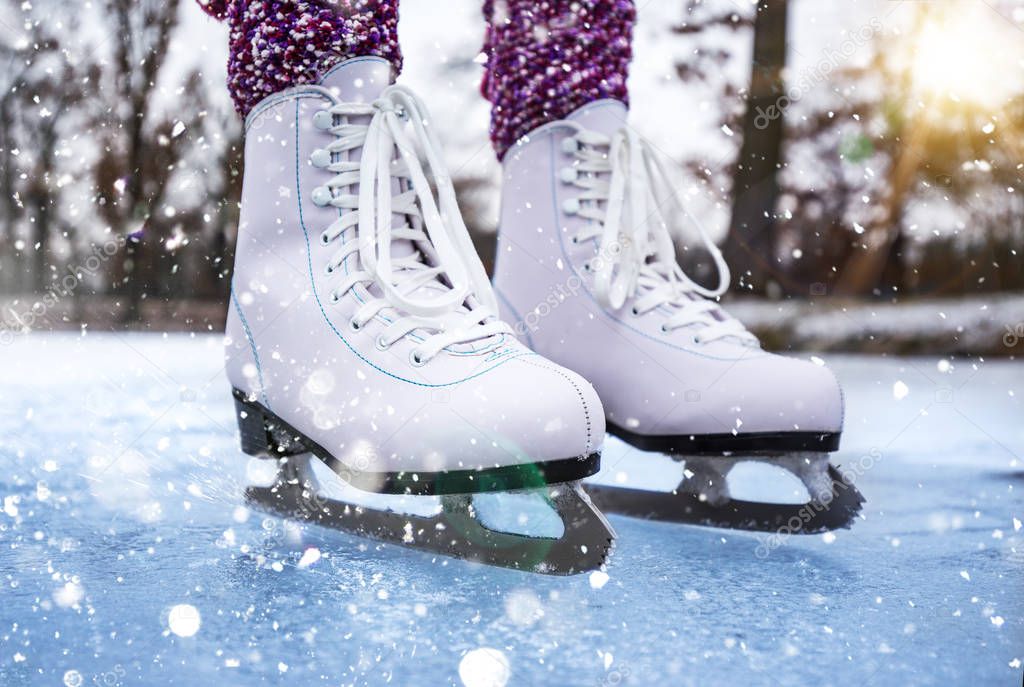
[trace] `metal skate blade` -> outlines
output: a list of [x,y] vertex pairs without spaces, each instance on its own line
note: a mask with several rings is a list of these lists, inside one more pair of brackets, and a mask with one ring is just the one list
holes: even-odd
[[[406,547],[485,564],[552,575],[567,575],[598,569],[606,562],[611,550],[615,532],[576,482],[529,491],[538,494],[553,511],[558,522],[557,535],[503,531],[500,523],[485,523],[470,494],[435,497],[388,496],[384,498],[393,503],[398,499],[401,510],[357,504],[322,492],[309,465],[308,456],[297,456],[284,461],[277,479],[272,485],[248,487],[245,498],[254,506],[286,517]],[[416,513],[405,512],[406,505],[421,499],[432,500],[433,506],[416,508]]]
[[[595,478],[586,482],[585,487],[597,506],[605,512],[641,518],[740,530],[811,534],[850,527],[861,511],[864,499],[860,492],[832,466],[827,464],[827,454],[820,454],[820,461],[804,471],[798,467],[799,456],[772,457],[766,456],[685,458],[627,450],[619,452],[615,461],[617,439],[609,438],[604,451],[606,468]],[[776,479],[774,484],[767,484],[763,472],[770,469],[765,465],[757,465],[756,483],[733,485],[737,480],[727,479],[736,465],[751,462],[773,464],[772,472],[787,471],[789,479]],[[735,497],[737,492],[764,492],[766,486],[774,487],[775,494],[782,492],[782,502],[753,501]],[[660,491],[652,487],[652,475],[661,483],[678,484],[673,492]],[[795,499],[793,486],[802,482],[806,485],[806,496]],[[810,497],[813,489],[818,498]]]

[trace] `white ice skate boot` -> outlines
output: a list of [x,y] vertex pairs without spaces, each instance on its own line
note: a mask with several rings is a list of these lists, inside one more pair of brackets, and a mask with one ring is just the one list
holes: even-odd
[[[508,566],[565,574],[600,566],[608,550],[612,533],[575,482],[598,471],[605,417],[596,393],[583,378],[527,350],[498,318],[493,293],[464,226],[423,105],[408,89],[390,84],[390,65],[379,58],[356,58],[333,68],[318,85],[300,86],[264,99],[247,118],[243,196],[227,336],[227,373],[235,394],[244,451],[282,460],[282,478],[272,489],[249,489],[249,496],[263,505],[332,526],[443,553]],[[563,518],[564,537],[540,537],[490,530],[477,521],[470,494],[540,488]],[[306,478],[310,452],[350,484],[366,492],[440,496],[441,511],[427,518],[363,508],[321,498]]]
[[860,506],[860,495],[827,464],[827,452],[837,450],[843,422],[843,399],[834,375],[823,366],[764,352],[752,335],[714,301],[728,286],[728,270],[717,248],[697,226],[721,276],[717,289],[707,289],[690,280],[678,265],[666,220],[676,219],[674,195],[665,186],[666,176],[646,144],[625,124],[626,108],[617,101],[601,101],[579,109],[567,118],[536,129],[509,151],[503,163],[503,197],[494,283],[504,315],[536,352],[577,371],[593,383],[605,406],[608,432],[641,450],[661,452],[686,461],[691,479],[670,495],[633,490],[588,489],[601,507],[656,517],[771,530],[799,511],[796,507],[763,508],[730,499],[724,478],[740,454],[800,466],[796,471],[807,487],[810,505],[820,506],[803,531],[847,525]]

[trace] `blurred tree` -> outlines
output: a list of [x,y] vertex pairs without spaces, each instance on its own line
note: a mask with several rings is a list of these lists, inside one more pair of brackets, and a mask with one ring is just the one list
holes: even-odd
[[0,47],[0,59],[8,66],[3,72],[5,77],[0,95],[0,152],[5,157],[0,165],[0,193],[4,220],[0,224],[0,247],[9,249],[13,241],[13,226],[19,215],[21,208],[17,199],[16,170],[16,156],[20,154],[14,129],[16,115],[18,111],[16,105],[20,96],[19,85],[23,80],[26,69],[25,59],[14,45],[3,43]]
[[[40,294],[56,279],[57,271],[53,268],[50,243],[58,227],[65,236],[74,229],[61,212],[60,175],[57,158],[61,155],[61,123],[86,94],[82,86],[84,78],[75,67],[65,62],[57,69],[46,69],[46,77],[35,82],[26,82],[20,90],[23,99],[19,113],[27,121],[23,123],[24,143],[33,151],[32,164],[26,169],[22,198],[31,229],[29,241],[34,249],[34,263],[32,269],[32,289]],[[58,79],[52,78],[55,73],[60,75]]]
[[0,192],[2,199],[0,207],[3,213],[0,224],[0,285],[12,290],[17,288],[20,275],[15,267],[18,263],[14,253],[20,253],[16,248],[16,226],[23,214],[23,206],[19,197],[18,176],[18,158],[21,153],[15,128],[21,99],[20,86],[31,62],[15,44],[5,41],[0,47],[0,55],[7,67],[3,72],[4,76],[3,87],[0,93],[0,151],[3,155],[3,162],[0,166]]
[[[14,30],[0,35],[0,57],[9,67],[0,74],[0,246],[0,286],[7,295],[33,291],[39,297],[70,267],[81,273],[81,262],[102,240],[130,236],[127,249],[83,277],[91,286],[126,297],[115,308],[127,322],[143,319],[142,305],[150,294],[168,300],[226,297],[241,180],[241,129],[236,115],[222,103],[211,103],[209,87],[196,69],[181,78],[166,65],[170,42],[176,31],[180,3],[109,1],[85,8],[48,0],[22,3],[17,0],[0,0],[0,23]],[[96,293],[91,289],[75,289],[72,315],[90,316],[78,308],[78,299]],[[79,30],[80,22],[102,23],[103,32]]]
[[[874,296],[919,293],[956,293],[1023,288],[1018,247],[1024,244],[1024,207],[1020,142],[1024,137],[1024,93],[1004,105],[985,104],[918,89],[915,41],[937,8],[917,7],[912,25],[898,35],[883,35],[878,26],[865,46],[869,59],[837,68],[822,87],[796,104],[787,120],[785,159],[799,159],[803,180],[789,161],[780,174],[784,215],[779,224],[779,254],[786,258],[786,248],[799,251],[802,257],[784,259],[783,266],[797,283],[811,286],[812,295]],[[813,170],[813,183],[807,182],[807,169]]]
[[[853,296],[1024,288],[1019,246],[1024,244],[1021,150],[1024,94],[999,109],[951,96],[920,95],[914,82],[921,60],[915,56],[917,34],[931,13],[947,13],[947,25],[937,32],[939,51],[951,50],[947,33],[962,23],[950,9],[933,6],[913,7],[912,21],[897,35],[886,35],[877,18],[849,30],[847,44],[823,55],[817,64],[781,82],[778,68],[784,61],[783,18],[766,13],[778,6],[760,1],[752,14],[724,0],[687,0],[684,23],[674,30],[690,39],[676,70],[682,80],[712,86],[723,132],[742,130],[742,141],[733,162],[691,161],[687,166],[692,177],[704,181],[711,196],[732,206],[730,229],[724,247],[739,291],[816,297],[831,293]],[[749,95],[744,84],[723,76],[736,58],[721,30],[745,32],[750,28],[754,55]],[[985,26],[958,40],[984,41]],[[959,228],[948,234],[952,217]],[[932,229],[942,224],[947,234]]]
[[96,168],[96,182],[103,215],[117,231],[130,236],[124,279],[127,295],[126,319],[132,321],[140,320],[140,305],[155,277],[151,252],[155,250],[160,237],[149,231],[149,223],[165,192],[168,178],[178,151],[172,135],[175,123],[157,110],[154,101],[172,34],[177,24],[180,0],[105,0],[100,17],[106,23],[105,30],[114,40],[113,58],[100,93],[105,97],[105,120],[97,132],[102,142],[102,153]]
[[[196,270],[199,287],[205,295],[214,297],[226,303],[229,292],[235,240],[237,233],[241,196],[244,144],[242,127],[234,111],[227,111],[217,118],[205,117],[204,122],[206,127],[201,147],[196,151],[204,157],[195,163],[199,180],[205,185],[202,223],[195,226],[206,226],[204,248],[201,252],[202,266]],[[196,93],[206,93],[201,88],[196,74]]]
[[775,258],[775,212],[779,191],[777,177],[780,161],[783,136],[785,86],[782,75],[786,64],[786,39],[788,4],[786,0],[761,0],[757,3],[753,25],[753,47],[749,90],[742,125],[742,145],[735,166],[732,187],[732,209],[729,231],[723,250],[727,262],[743,270],[739,273],[739,287],[762,294],[778,270]]
[[[715,100],[721,131],[731,132],[742,128],[749,84],[746,79],[731,77],[729,66],[736,58],[728,46],[736,42],[731,38],[737,34],[745,41],[754,24],[754,8],[715,0],[686,0],[682,21],[672,29],[674,33],[684,38],[687,46],[675,63],[676,74],[686,86],[709,90]],[[740,151],[737,145],[734,153],[716,162],[699,159],[685,160],[683,166],[691,177],[702,182],[707,193],[723,206],[731,206],[730,189],[734,182],[737,166],[733,161]],[[715,278],[713,264],[703,256],[696,255],[684,246],[679,258],[689,274],[704,282]],[[731,264],[734,273],[745,274],[749,260],[744,255]],[[733,137],[723,142],[726,147],[735,145],[738,141]]]
[[66,143],[66,131],[76,119],[75,108],[85,96],[85,85],[96,70],[76,61],[59,41],[59,30],[77,31],[78,16],[69,12],[61,28],[40,20],[30,5],[17,7],[23,15],[24,36],[0,47],[0,52],[11,58],[6,87],[0,99],[0,144],[4,157],[0,179],[2,193],[3,233],[0,238],[10,245],[20,226],[25,237],[13,251],[19,268],[14,278],[4,280],[12,287],[43,292],[57,276],[52,262],[51,243],[57,234],[67,235],[73,228],[61,211],[61,188],[64,184],[59,167],[59,158]]

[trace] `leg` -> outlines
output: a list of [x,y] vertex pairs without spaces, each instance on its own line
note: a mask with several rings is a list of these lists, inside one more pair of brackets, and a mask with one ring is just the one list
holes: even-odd
[[500,159],[513,143],[534,128],[565,117],[574,110],[595,100],[614,99],[625,103],[627,99],[626,79],[631,55],[632,29],[636,13],[632,0],[584,0],[574,3],[533,0],[485,0],[484,13],[488,23],[484,47],[487,57],[486,70],[481,88],[484,96],[492,103],[491,140]]
[[340,62],[356,56],[379,56],[391,62],[396,73],[400,70],[402,60],[397,38],[398,0],[314,0],[303,2],[284,0],[198,0],[201,7],[215,18],[227,20],[230,26],[228,74],[228,86],[237,110],[243,117],[262,99],[291,86],[318,81],[321,75]]

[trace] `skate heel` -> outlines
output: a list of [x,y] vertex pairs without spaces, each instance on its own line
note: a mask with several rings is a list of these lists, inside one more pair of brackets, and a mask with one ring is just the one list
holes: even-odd
[[244,394],[236,389],[233,393],[240,438],[240,447],[244,453],[261,458],[279,458],[303,453],[307,450],[295,436],[282,423],[259,404],[248,400]]

